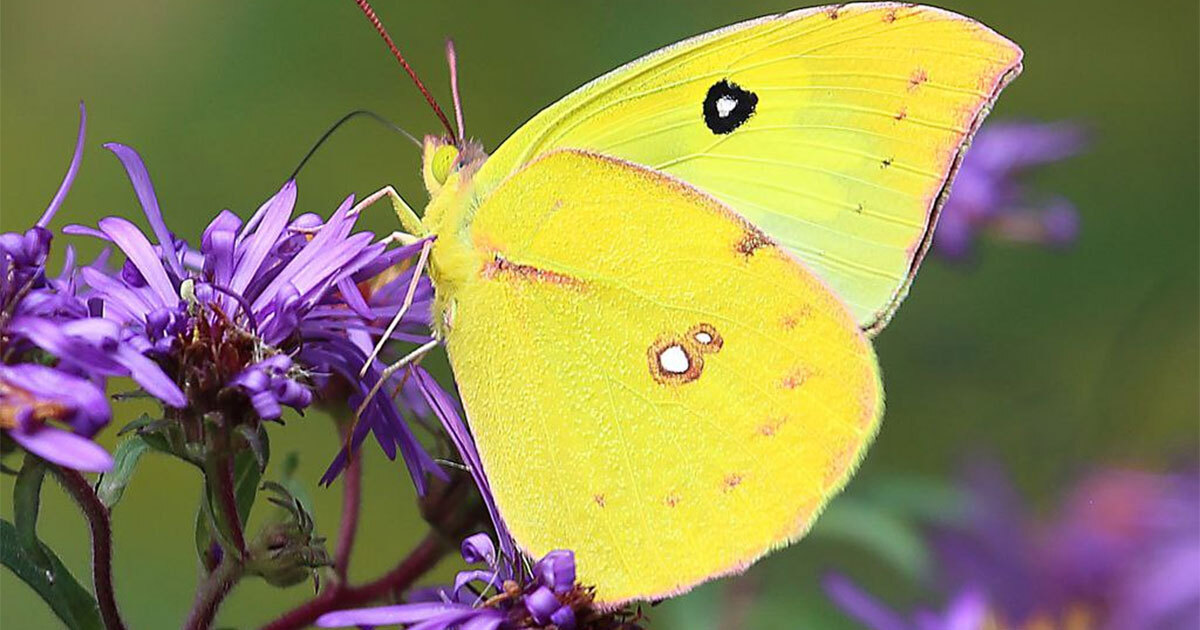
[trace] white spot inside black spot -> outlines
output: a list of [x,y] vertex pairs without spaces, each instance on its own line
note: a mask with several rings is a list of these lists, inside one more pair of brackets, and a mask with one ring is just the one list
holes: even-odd
[[711,343],[713,339],[712,335],[704,331],[700,331],[695,334],[696,341],[702,344],[707,344]]
[[744,123],[754,114],[758,100],[757,95],[726,79],[722,79],[710,87],[704,100],[702,110],[706,126],[715,134],[728,134]]
[[659,362],[661,367],[664,372],[674,374],[683,374],[689,371],[690,365],[690,360],[684,349],[679,345],[671,345],[664,349],[659,355]]
[[731,112],[735,109],[738,103],[737,99],[727,95],[723,95],[717,100],[716,105],[718,116],[721,118],[727,118]]

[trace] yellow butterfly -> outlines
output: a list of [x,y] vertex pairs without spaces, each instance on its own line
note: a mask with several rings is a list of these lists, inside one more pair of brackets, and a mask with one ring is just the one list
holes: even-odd
[[[595,586],[600,605],[669,596],[744,568],[769,551],[799,538],[851,475],[879,426],[884,399],[870,336],[882,328],[907,293],[966,145],[1003,86],[1020,71],[1022,52],[1016,45],[976,22],[944,10],[912,5],[874,3],[805,9],[737,24],[663,48],[591,82],[539,113],[488,157],[478,144],[456,133],[431,101],[450,134],[424,139],[423,174],[431,199],[421,219],[388,187],[363,201],[362,207],[388,196],[412,238],[437,235],[423,253],[436,290],[435,333],[446,345],[477,448],[500,514],[520,548],[535,558],[560,547],[575,551],[580,582]],[[365,1],[356,0],[397,53]]]

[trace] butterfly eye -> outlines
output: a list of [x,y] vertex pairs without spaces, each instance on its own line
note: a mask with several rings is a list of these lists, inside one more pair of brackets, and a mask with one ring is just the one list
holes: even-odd
[[436,149],[431,160],[431,168],[434,179],[440,184],[444,184],[451,172],[457,169],[459,165],[458,161],[459,151],[455,146],[447,144],[441,146]]

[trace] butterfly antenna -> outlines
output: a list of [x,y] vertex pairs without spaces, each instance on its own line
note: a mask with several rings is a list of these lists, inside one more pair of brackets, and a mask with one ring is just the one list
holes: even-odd
[[345,115],[331,126],[316,142],[299,163],[290,176],[288,180],[294,180],[305,165],[322,145],[344,124],[355,118],[365,116],[375,121],[389,129],[405,137],[420,149],[423,145],[410,133],[389,120],[372,111],[366,110],[355,110]]
[[459,89],[457,66],[457,56],[453,40],[448,39],[446,43],[446,54],[449,67],[452,95],[459,140],[465,139],[464,122]]
[[370,5],[367,0],[355,0],[355,2],[383,39],[391,52],[407,73],[433,110],[449,134],[454,137],[454,131],[448,119],[434,98],[405,59]]

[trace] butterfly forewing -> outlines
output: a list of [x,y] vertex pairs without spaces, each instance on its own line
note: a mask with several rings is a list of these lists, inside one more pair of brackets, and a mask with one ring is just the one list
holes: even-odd
[[669,173],[722,200],[793,252],[827,283],[849,307],[860,326],[872,332],[882,327],[903,297],[930,238],[938,206],[964,146],[1001,87],[1020,69],[1021,51],[1014,44],[972,20],[940,9],[887,2],[807,9],[732,26],[670,46],[601,77],[541,112],[503,144],[476,179],[485,192],[535,156],[556,148],[577,148],[614,156]]

